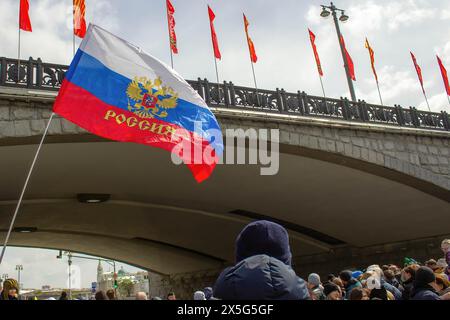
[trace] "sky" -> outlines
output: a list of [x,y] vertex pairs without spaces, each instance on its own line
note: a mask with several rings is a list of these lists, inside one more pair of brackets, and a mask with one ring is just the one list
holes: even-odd
[[[316,34],[316,42],[324,72],[323,80],[327,97],[349,96],[343,63],[332,18],[325,19],[320,17],[322,1],[310,0],[171,0],[174,6],[179,53],[174,59],[174,67],[186,79],[206,78],[214,82],[215,72],[207,9],[209,3],[216,14],[215,26],[223,59],[218,63],[220,79],[232,82],[236,85],[253,87],[253,79],[241,13],[245,12],[250,24],[249,31],[255,45],[259,61],[254,65],[259,88],[273,90],[279,87],[291,92],[304,91],[315,96],[322,94],[314,58],[309,41],[308,27]],[[341,28],[349,52],[355,64],[356,82],[354,83],[357,97],[370,103],[379,103],[378,94],[367,50],[364,46],[365,38],[368,38],[375,53],[375,62],[378,73],[383,101],[388,105],[414,106],[426,110],[426,105],[409,52],[413,51],[422,69],[426,93],[432,110],[450,112],[449,104],[436,58],[438,53],[450,72],[450,2],[445,0],[336,0],[334,4],[343,9],[350,18]],[[135,44],[152,55],[169,64],[170,60],[165,0],[86,0],[88,22],[92,22]],[[72,58],[72,0],[29,0],[33,33],[22,33],[22,58],[40,58],[45,62],[69,64]],[[14,248],[8,251],[8,263],[12,266],[22,261],[29,265],[29,284],[34,286],[44,284],[61,285],[65,282],[64,265],[57,271],[53,252]],[[17,54],[18,35],[17,22],[19,0],[0,0],[0,56],[15,58]],[[86,263],[86,274],[95,279],[96,266]],[[30,275],[39,275],[42,281],[32,279]],[[0,274],[5,271],[1,265]]]

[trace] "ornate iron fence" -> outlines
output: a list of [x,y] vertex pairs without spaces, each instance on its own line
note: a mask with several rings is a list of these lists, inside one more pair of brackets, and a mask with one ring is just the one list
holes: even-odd
[[[364,101],[352,102],[346,98],[336,99],[308,95],[304,92],[290,93],[278,88],[274,91],[235,86],[232,82],[224,82],[223,84],[211,83],[200,78],[196,81],[187,81],[210,106],[270,113],[285,114],[369,123],[434,130],[450,131],[450,115],[446,112],[436,113],[419,110],[413,107],[403,108],[398,105],[391,107],[369,104]],[[55,91],[59,90],[69,66],[44,63],[39,59],[21,60],[18,69],[18,59],[0,58],[0,86]]]

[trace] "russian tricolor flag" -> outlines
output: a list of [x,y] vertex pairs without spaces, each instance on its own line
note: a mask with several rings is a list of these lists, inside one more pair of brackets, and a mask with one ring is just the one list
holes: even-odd
[[124,142],[133,142],[161,148],[176,154],[189,167],[197,181],[201,182],[209,177],[223,152],[223,140],[219,124],[207,105],[194,89],[179,75],[163,63],[124,40],[95,25],[90,25],[87,33],[67,73],[54,106],[54,112],[94,134],[109,139]]

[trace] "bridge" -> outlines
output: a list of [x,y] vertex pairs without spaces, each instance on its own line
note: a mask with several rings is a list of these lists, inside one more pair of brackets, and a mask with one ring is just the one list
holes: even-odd
[[[303,92],[290,93],[280,89],[270,91],[236,86],[230,82],[218,84],[199,79],[188,83],[205,99],[217,117],[224,132],[228,129],[270,128],[280,130],[280,172],[274,176],[260,176],[258,165],[221,165],[207,182],[197,185],[185,166],[172,165],[168,152],[139,145],[111,142],[92,135],[63,119],[54,119],[10,241],[15,246],[62,249],[116,259],[154,272],[152,282],[163,290],[169,288],[190,291],[212,281],[223,267],[233,262],[235,237],[245,224],[255,219],[268,219],[282,223],[289,230],[296,269],[302,276],[312,271],[325,272],[383,261],[399,261],[404,255],[421,259],[440,256],[439,242],[450,234],[447,221],[450,213],[450,116],[445,112],[435,113],[409,108],[380,106],[360,101],[354,103],[345,98],[337,99],[310,96]],[[17,60],[0,57],[0,237],[4,238],[29,165],[50,114],[53,102],[68,67],[31,59],[21,61],[19,71]]]

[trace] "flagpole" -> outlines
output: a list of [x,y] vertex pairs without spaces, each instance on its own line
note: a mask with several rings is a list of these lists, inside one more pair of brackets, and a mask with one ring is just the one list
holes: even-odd
[[219,75],[218,71],[217,58],[214,56],[215,69],[216,73],[217,84],[219,85],[220,81],[219,80]]
[[0,257],[0,265],[1,265],[12,230],[19,210],[26,190],[32,173],[36,163],[46,136],[48,132],[50,125],[55,114],[52,112],[44,132],[30,168],[18,202],[16,206],[15,211],[8,230]]
[[322,78],[319,73],[319,77],[320,81],[323,94],[324,98],[326,98],[326,96],[323,83]]
[[426,103],[430,112],[431,112],[431,109],[428,101],[427,96],[424,89],[422,87],[423,91],[423,94],[425,98]]
[[377,87],[380,100],[382,106],[384,106],[381,94],[378,80],[376,80],[376,83]]
[[259,100],[258,89],[256,77],[254,68],[254,64],[250,57],[251,64],[252,68],[253,77],[255,86],[255,90],[257,90],[255,92],[257,100],[258,105],[259,104]]
[[18,77],[17,80],[18,85],[20,82],[20,71],[21,65],[20,61],[21,51],[21,31],[20,26],[19,24],[19,29],[18,46],[18,57],[17,74]]
[[73,37],[73,56],[75,56],[75,41],[76,43],[75,34],[75,26],[76,28],[75,23],[75,6],[73,6],[73,31],[72,29]]

